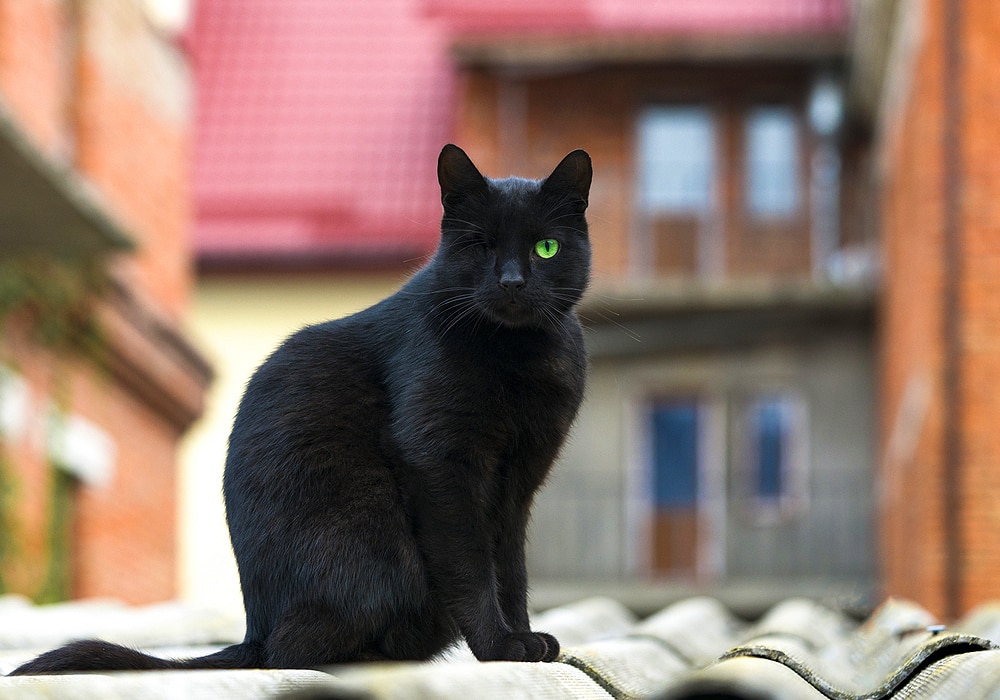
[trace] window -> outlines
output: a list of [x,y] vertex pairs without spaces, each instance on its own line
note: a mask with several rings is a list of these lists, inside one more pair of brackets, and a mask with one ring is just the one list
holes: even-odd
[[757,498],[763,501],[779,502],[786,479],[784,472],[788,462],[788,447],[790,440],[790,421],[786,413],[786,405],[779,400],[766,399],[757,402],[752,413],[752,433],[755,445],[754,458],[756,466],[754,490]]
[[649,213],[669,214],[706,212],[712,208],[715,176],[715,130],[711,111],[705,106],[658,106],[646,109],[640,116],[638,124],[638,145],[640,204],[643,210]]
[[786,516],[806,505],[808,494],[807,471],[808,451],[804,402],[798,396],[791,394],[757,396],[747,404],[744,415],[744,445],[741,451],[743,463],[744,487],[747,502],[757,519],[772,520]]
[[660,105],[647,108],[640,113],[637,124],[637,180],[638,230],[637,245],[632,254],[635,270],[667,277],[694,277],[714,274],[719,269],[717,180],[719,175],[716,116],[712,109],[703,105]]
[[800,176],[798,123],[795,112],[789,107],[779,106],[756,107],[747,113],[745,129],[745,193],[747,210],[753,215],[764,218],[780,218],[792,216],[798,211],[800,204]]
[[697,404],[692,401],[662,403],[654,406],[652,414],[653,431],[654,487],[656,507],[660,508],[693,507],[697,498],[697,439],[698,419]]

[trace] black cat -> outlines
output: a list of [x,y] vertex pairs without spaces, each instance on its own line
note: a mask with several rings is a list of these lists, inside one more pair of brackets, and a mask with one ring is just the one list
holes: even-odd
[[247,620],[245,641],[211,655],[184,661],[158,659],[131,649],[96,640],[75,642],[22,665],[13,674],[176,668],[295,668],[373,659],[427,659],[463,636],[479,660],[553,661],[560,650],[555,637],[530,630],[526,607],[525,534],[532,499],[557,455],[583,396],[586,362],[580,327],[574,309],[589,280],[590,249],[584,217],[593,172],[585,151],[572,151],[544,181],[484,178],[461,149],[448,144],[439,155],[438,170],[444,211],[440,244],[433,259],[393,296],[351,317],[304,328],[285,341],[250,379],[231,433],[224,482],[227,518],[240,575]]

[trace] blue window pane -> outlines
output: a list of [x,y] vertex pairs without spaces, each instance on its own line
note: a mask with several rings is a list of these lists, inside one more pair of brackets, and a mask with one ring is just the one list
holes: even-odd
[[698,416],[697,405],[693,403],[669,403],[655,406],[652,415],[655,504],[660,508],[689,507],[697,502],[698,426]]
[[757,471],[756,488],[758,497],[765,499],[778,499],[783,495],[786,445],[789,433],[787,415],[779,401],[765,400],[756,405],[754,422],[756,431],[757,461]]
[[640,116],[638,124],[638,157],[640,202],[644,211],[655,213],[696,213],[709,211],[712,207],[715,173],[715,132],[711,110],[697,106],[663,106],[646,109]]
[[787,107],[761,107],[749,112],[746,123],[746,161],[745,170],[747,207],[752,214],[765,216],[787,216],[795,213],[799,206],[799,155],[797,119],[794,111]]

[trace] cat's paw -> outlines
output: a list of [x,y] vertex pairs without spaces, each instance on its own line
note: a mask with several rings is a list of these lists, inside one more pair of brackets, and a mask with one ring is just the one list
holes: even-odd
[[550,634],[539,632],[514,632],[501,639],[499,643],[486,656],[491,660],[499,660],[537,662],[550,662],[555,660],[559,653],[560,647],[558,641]]
[[543,662],[551,662],[556,660],[560,652],[560,645],[557,639],[550,634],[542,632],[532,633],[541,638],[542,638],[546,645],[546,651],[540,660]]

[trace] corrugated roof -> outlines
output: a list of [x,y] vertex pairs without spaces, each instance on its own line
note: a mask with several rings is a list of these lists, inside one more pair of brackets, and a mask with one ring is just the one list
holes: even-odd
[[361,257],[396,251],[406,254],[433,248],[440,211],[435,171],[437,153],[450,132],[453,76],[446,59],[444,31],[421,15],[419,0],[205,0],[197,3],[189,41],[197,88],[197,134],[194,171],[197,250],[203,256],[346,254]]
[[[213,697],[270,698],[443,698],[487,700],[494,698],[660,698],[672,700],[699,698],[878,700],[885,698],[996,698],[1000,675],[1000,604],[984,604],[950,627],[940,626],[931,614],[913,603],[891,599],[860,623],[834,608],[801,597],[784,600],[756,621],[741,620],[714,598],[693,596],[642,620],[612,598],[589,598],[535,615],[533,625],[557,635],[564,648],[558,660],[551,664],[477,663],[463,645],[432,662],[346,665],[322,670],[188,671],[98,674],[85,676],[0,678],[0,696],[7,698],[95,698],[118,697],[170,698]],[[1,598],[0,603],[0,671],[6,673],[43,650],[80,636],[98,636],[167,656],[203,655],[242,637],[241,619],[176,603],[131,609],[110,601],[89,601],[37,608],[18,598]]]

